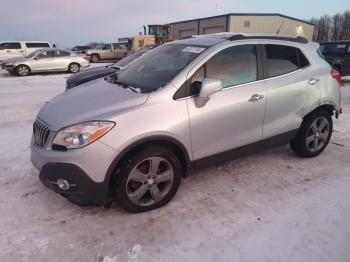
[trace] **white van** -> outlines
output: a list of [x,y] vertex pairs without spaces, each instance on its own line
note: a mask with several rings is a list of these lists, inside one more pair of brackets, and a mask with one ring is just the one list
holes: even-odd
[[11,41],[6,42],[1,42],[0,45],[0,61],[5,60],[5,59],[14,57],[23,56],[27,55],[34,51],[38,49],[45,48],[51,48],[54,46],[50,43],[45,41]]

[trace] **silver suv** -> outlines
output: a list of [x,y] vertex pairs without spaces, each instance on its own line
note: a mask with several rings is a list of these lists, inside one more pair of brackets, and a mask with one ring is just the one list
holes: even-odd
[[329,66],[318,51],[318,45],[303,38],[274,36],[226,35],[194,37],[162,45],[141,57],[120,73],[87,83],[59,95],[42,107],[33,126],[32,151],[32,162],[40,171],[40,179],[45,185],[76,203],[83,205],[103,205],[117,198],[122,207],[131,212],[141,212],[157,208],[167,203],[174,197],[181,180],[191,169],[210,165],[275,146],[290,144],[292,150],[301,157],[314,157],[321,153],[327,145],[332,133],[332,116],[338,117],[340,110],[340,75]]

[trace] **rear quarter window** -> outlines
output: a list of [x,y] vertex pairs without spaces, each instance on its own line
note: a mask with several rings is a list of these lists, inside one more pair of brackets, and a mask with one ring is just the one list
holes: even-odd
[[43,43],[37,42],[39,43],[25,43],[26,47],[29,48],[46,48],[48,47],[49,49],[50,45],[47,43]]
[[310,65],[310,63],[306,57],[300,49],[295,47],[282,45],[265,45],[267,61],[267,77],[273,77],[286,74],[306,67]]
[[289,73],[295,71],[299,69],[299,64],[298,60],[297,51],[295,47],[286,46],[280,45],[266,45],[265,47],[266,49],[267,61],[268,77],[273,77]]

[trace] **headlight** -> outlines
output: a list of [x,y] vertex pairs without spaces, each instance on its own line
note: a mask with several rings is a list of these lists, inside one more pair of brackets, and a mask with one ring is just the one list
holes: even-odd
[[62,147],[66,149],[74,149],[82,147],[87,145],[95,141],[104,135],[108,132],[114,127],[115,123],[110,121],[92,121],[90,122],[82,123],[70,126],[63,129],[58,132],[55,136],[52,143],[52,147]]

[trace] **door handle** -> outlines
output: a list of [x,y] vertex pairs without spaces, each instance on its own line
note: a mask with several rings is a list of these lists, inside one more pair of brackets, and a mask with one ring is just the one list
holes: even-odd
[[313,85],[315,85],[319,80],[319,78],[311,78],[308,82],[308,84]]
[[264,98],[264,95],[255,94],[253,95],[252,95],[250,99],[247,101],[252,102],[256,102],[261,99]]

